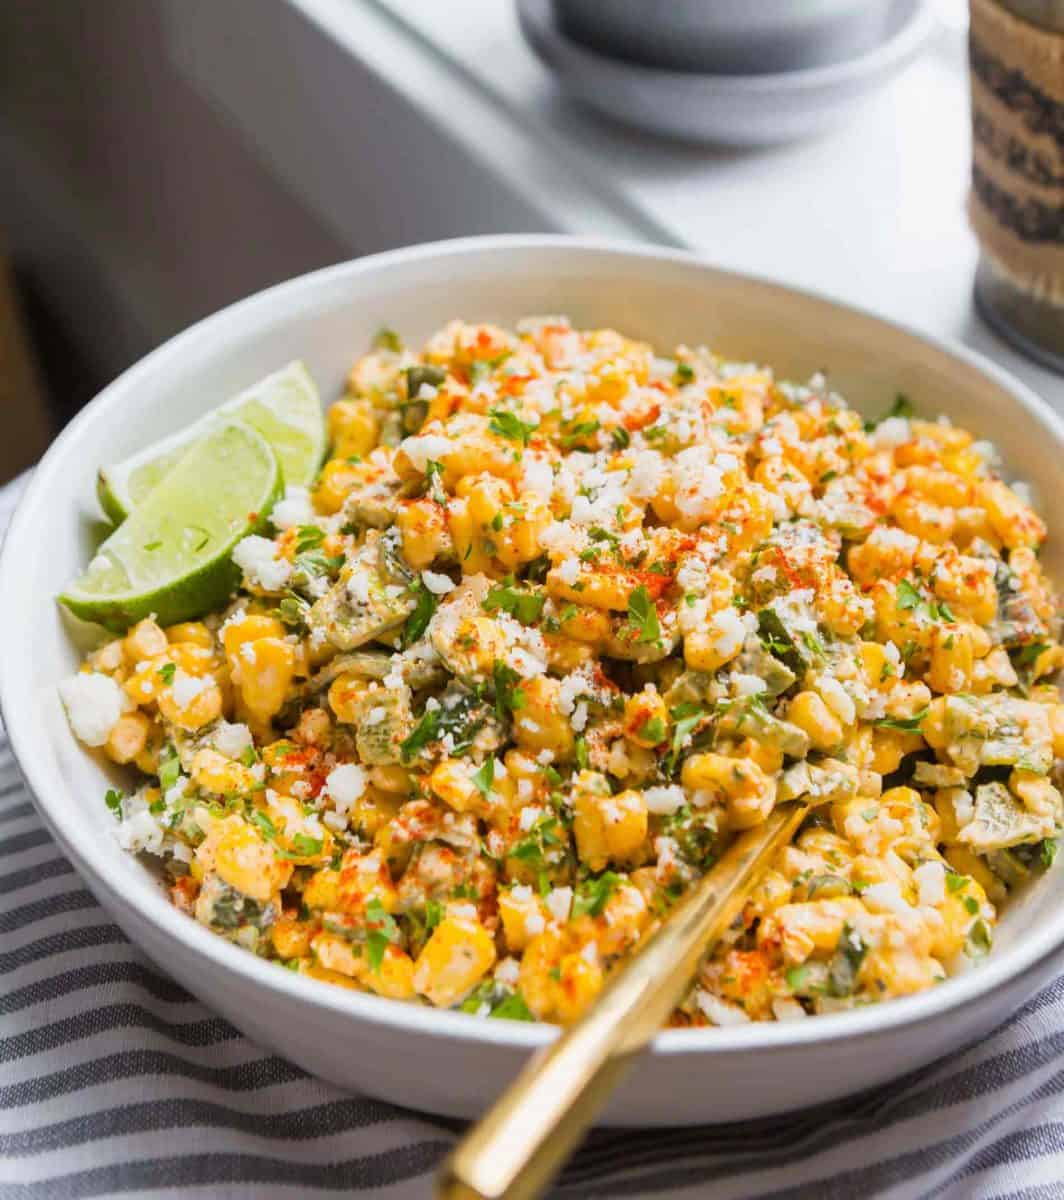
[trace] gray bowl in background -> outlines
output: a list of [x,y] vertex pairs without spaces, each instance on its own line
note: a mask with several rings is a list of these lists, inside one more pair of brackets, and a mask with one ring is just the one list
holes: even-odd
[[871,51],[885,35],[891,0],[663,0],[551,0],[559,29],[568,37],[604,55],[647,66],[704,74],[750,74],[783,72],[839,62]]

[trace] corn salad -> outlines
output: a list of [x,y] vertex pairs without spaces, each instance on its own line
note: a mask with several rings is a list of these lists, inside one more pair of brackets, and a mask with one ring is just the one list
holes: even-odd
[[737,832],[762,822],[777,804],[807,796],[816,809],[770,871],[672,1019],[683,1026],[796,1019],[921,991],[990,949],[998,907],[1052,861],[1062,823],[1064,708],[1052,679],[1063,661],[1057,601],[1037,557],[1046,529],[1023,495],[997,475],[992,447],[944,420],[917,419],[903,396],[883,419],[867,423],[817,376],[803,387],[776,381],[769,370],[682,346],[669,358],[612,330],[580,331],[552,316],[521,321],[516,331],[452,321],[415,354],[384,330],[327,415],[332,450],[311,491],[290,488],[272,514],[275,537],[246,537],[233,553],[244,581],[225,611],[166,629],[147,619],[98,649],[62,691],[78,736],[141,775],[135,791],[107,793],[123,847],[161,858],[174,905],[219,935],[305,976],[383,996],[495,1017],[571,1022]]

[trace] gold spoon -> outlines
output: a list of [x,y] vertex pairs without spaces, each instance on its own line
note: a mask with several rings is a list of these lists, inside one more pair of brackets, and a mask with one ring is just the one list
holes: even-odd
[[617,974],[588,1013],[530,1061],[482,1119],[470,1129],[439,1170],[435,1191],[438,1200],[528,1200],[541,1195],[583,1136],[634,1059],[660,1029],[689,986],[704,955],[737,916],[777,851],[791,839],[810,807],[798,801],[775,809],[764,823],[738,836],[711,871],[698,881],[624,970]]

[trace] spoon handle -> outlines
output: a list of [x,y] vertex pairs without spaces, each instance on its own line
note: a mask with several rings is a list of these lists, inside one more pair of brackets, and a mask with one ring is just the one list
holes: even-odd
[[778,850],[789,841],[809,810],[806,804],[794,803],[775,809],[764,823],[739,835],[708,874],[695,884],[625,969],[618,973],[587,1013],[525,1066],[507,1090],[455,1148],[440,1170],[436,1183],[437,1200],[530,1200],[543,1192],[588,1129],[638,1052],[655,1036],[687,990],[703,956],[739,914],[747,898]]

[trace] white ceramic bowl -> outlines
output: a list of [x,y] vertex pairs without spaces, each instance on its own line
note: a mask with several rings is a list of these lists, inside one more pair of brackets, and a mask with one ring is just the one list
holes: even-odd
[[580,102],[605,117],[660,136],[727,146],[766,146],[824,133],[850,120],[859,104],[871,97],[912,61],[938,27],[934,0],[891,0],[883,39],[871,50],[840,62],[798,70],[758,74],[704,74],[656,69],[604,56],[567,37],[555,20],[550,0],[516,0],[521,30],[538,57],[554,72],[561,87]]
[[[149,871],[117,847],[103,799],[109,773],[72,738],[56,695],[56,683],[76,668],[78,655],[52,598],[92,553],[94,469],[188,423],[228,396],[296,356],[306,359],[326,398],[337,394],[349,366],[382,324],[392,325],[415,343],[453,316],[510,323],[525,314],[565,312],[579,325],[611,325],[664,346],[704,342],[733,358],[767,360],[795,379],[827,367],[836,386],[867,412],[880,414],[901,389],[927,414],[943,412],[991,439],[1043,497],[1056,496],[1064,439],[1061,420],[1023,386],[978,356],[809,294],[721,271],[680,253],[554,238],[519,236],[458,241],[397,251],[330,268],[273,288],[210,317],[164,345],[113,383],[63,431],[38,468],[9,529],[0,562],[0,702],[15,753],[41,813],[66,854],[119,925],[165,970],[256,1041],[327,1079],[412,1107],[459,1115],[473,1115],[504,1086],[530,1051],[554,1036],[550,1027],[493,1021],[362,995],[303,979],[225,942],[171,907]],[[790,1023],[662,1033],[614,1099],[608,1121],[641,1125],[698,1123],[752,1117],[828,1099],[892,1078],[978,1037],[1006,1016],[1053,973],[1064,939],[1064,872],[1056,870],[1006,913],[996,952],[980,968],[920,995],[853,1012]],[[1059,580],[1061,536],[1046,549]]]
[[551,0],[558,24],[567,36],[600,53],[665,70],[723,74],[753,74],[788,71],[837,62],[871,51],[883,36],[893,0],[725,0],[670,0],[663,5],[640,0]]

